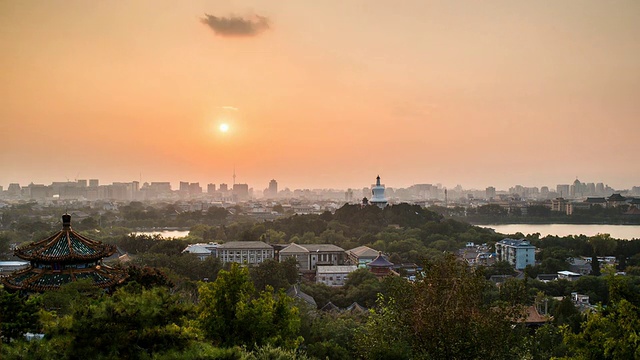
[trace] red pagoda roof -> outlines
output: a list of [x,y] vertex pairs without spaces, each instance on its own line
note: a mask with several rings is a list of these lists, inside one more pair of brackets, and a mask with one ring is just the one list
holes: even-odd
[[96,260],[113,255],[116,251],[116,246],[101,243],[101,242],[89,239],[72,230],[70,224],[71,215],[65,214],[63,217],[63,228],[55,234],[48,238],[17,249],[14,252],[16,256],[26,260],[41,262],[71,262],[75,260],[87,261],[88,260]]

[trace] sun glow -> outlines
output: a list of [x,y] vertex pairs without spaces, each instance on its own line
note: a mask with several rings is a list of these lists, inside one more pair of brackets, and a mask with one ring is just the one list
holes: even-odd
[[223,124],[220,124],[219,129],[221,132],[225,133],[229,131],[229,125],[225,123],[221,123]]

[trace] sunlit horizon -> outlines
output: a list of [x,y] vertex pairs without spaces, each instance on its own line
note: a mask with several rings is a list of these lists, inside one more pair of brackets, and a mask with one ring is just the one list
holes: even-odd
[[0,2],[1,99],[0,186],[95,178],[105,184],[117,181],[168,182],[232,183],[233,168],[237,173],[236,181],[262,191],[274,177],[283,188],[359,188],[371,185],[379,173],[388,187],[400,188],[422,183],[470,189],[554,186],[580,180],[625,189],[640,185],[636,135],[640,133],[640,43],[640,2],[627,1],[611,4],[593,0],[557,2],[495,1],[436,2],[432,1],[377,2],[301,1],[286,4],[254,0],[216,3],[196,2],[179,3],[164,0],[152,2],[103,3],[75,2]]

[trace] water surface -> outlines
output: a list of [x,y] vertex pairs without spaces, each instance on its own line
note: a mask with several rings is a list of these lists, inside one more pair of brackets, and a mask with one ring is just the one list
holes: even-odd
[[593,236],[599,233],[604,234],[610,234],[613,238],[630,240],[633,239],[640,239],[640,225],[610,225],[578,224],[497,224],[495,225],[479,225],[479,226],[493,229],[497,232],[505,234],[512,234],[519,232],[526,235],[528,234],[539,233],[541,237],[549,235],[561,236],[576,235],[580,235]]

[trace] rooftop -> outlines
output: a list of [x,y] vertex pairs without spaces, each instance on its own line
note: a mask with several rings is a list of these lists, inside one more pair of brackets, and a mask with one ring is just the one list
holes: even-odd
[[114,254],[117,250],[115,246],[101,243],[101,242],[89,239],[71,229],[70,223],[71,219],[71,215],[65,214],[63,217],[63,228],[53,235],[45,239],[19,248],[14,251],[15,255],[25,260],[44,262],[71,262],[80,260],[84,261],[91,260],[97,260]]
[[369,258],[367,257],[373,258],[377,257],[378,253],[378,251],[366,246],[360,246],[355,248],[348,251],[350,253],[360,258]]
[[506,238],[498,242],[500,244],[517,247],[523,246],[524,247],[533,247],[535,246],[531,245],[529,241],[522,239],[514,239]]
[[381,252],[379,252],[377,258],[366,265],[369,267],[383,268],[384,267],[389,268],[393,267],[394,264],[390,262],[383,256]]
[[295,244],[298,246],[305,249],[309,252],[344,252],[344,249],[335,245],[329,244]]
[[219,245],[219,249],[263,249],[273,250],[273,247],[261,241],[232,241]]
[[317,266],[317,273],[329,274],[336,273],[336,274],[349,273],[354,271],[358,269],[356,265],[337,265],[335,266]]

